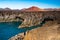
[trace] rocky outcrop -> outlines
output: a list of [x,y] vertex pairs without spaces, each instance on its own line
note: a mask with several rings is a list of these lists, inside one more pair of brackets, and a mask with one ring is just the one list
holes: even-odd
[[24,33],[20,33],[10,38],[9,40],[23,40],[24,38]]
[[59,28],[60,30],[60,24],[57,24],[55,20],[55,22],[50,22],[52,21],[45,23],[43,26],[35,29],[33,29],[27,33],[25,37],[24,36],[24,40],[60,40],[60,33]]
[[31,26],[40,24],[44,19],[49,19],[49,18],[53,20],[57,20],[59,24],[60,22],[60,18],[59,20],[60,16],[59,17],[60,13],[59,11],[45,11],[47,12],[42,12],[36,13],[38,12],[33,12],[29,14],[24,14],[27,15],[29,16],[27,17],[26,15],[24,19],[25,19],[21,25],[19,26],[20,28],[23,27],[30,27]]

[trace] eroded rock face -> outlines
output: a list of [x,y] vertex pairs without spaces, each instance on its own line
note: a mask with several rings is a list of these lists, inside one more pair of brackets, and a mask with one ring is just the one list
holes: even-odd
[[60,12],[58,11],[54,12],[56,11],[47,11],[45,12],[37,12],[39,13],[35,12],[36,13],[33,12],[29,14],[27,13],[24,15],[29,15],[25,17],[23,22],[19,27],[19,28],[24,27],[28,27],[40,24],[41,22],[42,24],[42,22],[45,18],[49,18],[55,20],[59,21],[57,22],[60,23],[60,18],[59,20],[60,16],[59,17],[60,13],[59,15]]
[[58,24],[55,22],[47,22],[47,23],[42,26],[42,27],[34,29],[28,32],[30,33],[26,34],[26,37],[25,35],[24,40],[60,40],[60,33],[59,28],[60,30],[60,24]]
[[[31,13],[29,14],[30,13],[24,15],[25,17],[23,22],[22,23],[19,27],[21,28],[22,27],[28,27],[33,26],[39,24],[40,24],[41,21],[43,16],[42,16],[41,12],[39,15],[35,13]],[[25,15],[26,15],[27,16],[25,16]]]

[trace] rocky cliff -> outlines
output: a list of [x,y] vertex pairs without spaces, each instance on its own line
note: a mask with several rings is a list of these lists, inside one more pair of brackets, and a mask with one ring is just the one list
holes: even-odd
[[59,17],[60,19],[60,11],[55,10],[51,11],[52,10],[47,11],[43,9],[36,7],[32,6],[34,7],[26,8],[28,9],[18,10],[12,10],[8,8],[1,10],[0,11],[0,22],[5,22],[18,21],[22,21],[22,23],[19,27],[19,28],[22,27],[28,27],[39,24],[46,18],[48,19],[49,18],[55,20],[59,20],[60,21]]
[[43,26],[32,30],[28,32],[24,38],[24,40],[60,40],[60,30],[59,30],[60,28],[60,24],[57,24],[55,20],[55,22],[50,21],[50,22],[45,23]]

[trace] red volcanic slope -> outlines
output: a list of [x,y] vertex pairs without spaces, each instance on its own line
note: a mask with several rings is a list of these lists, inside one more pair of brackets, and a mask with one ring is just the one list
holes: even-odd
[[37,7],[33,6],[32,7],[25,9],[20,10],[22,11],[42,11],[44,10]]

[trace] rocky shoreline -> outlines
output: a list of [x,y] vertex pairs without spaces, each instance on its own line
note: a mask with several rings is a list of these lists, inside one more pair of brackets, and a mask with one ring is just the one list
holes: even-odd
[[7,40],[23,40],[24,38],[24,33],[20,33],[14,36]]
[[[47,22],[43,25],[41,26],[43,27],[39,27],[26,32],[26,35],[23,34],[25,33],[20,33],[15,36],[14,36],[8,40],[60,40],[60,31],[59,33],[60,24],[57,23],[57,21],[49,21]],[[58,37],[58,35],[59,35],[59,36]]]

